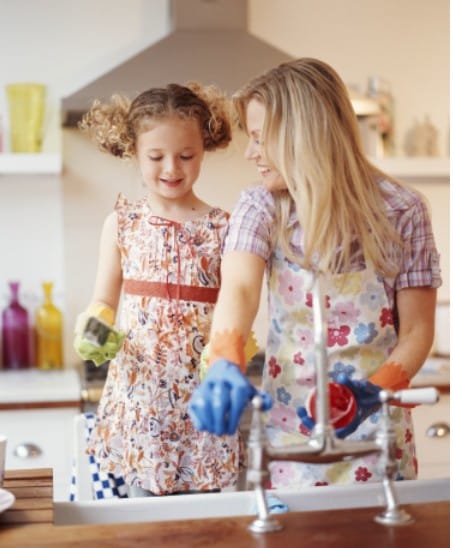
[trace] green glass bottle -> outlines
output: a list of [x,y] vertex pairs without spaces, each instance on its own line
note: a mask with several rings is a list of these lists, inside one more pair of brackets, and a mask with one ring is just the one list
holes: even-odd
[[59,369],[63,367],[62,335],[63,327],[63,320],[61,311],[54,305],[52,298],[53,282],[44,282],[42,285],[44,293],[44,302],[37,310],[35,319],[36,329],[36,364],[39,369]]

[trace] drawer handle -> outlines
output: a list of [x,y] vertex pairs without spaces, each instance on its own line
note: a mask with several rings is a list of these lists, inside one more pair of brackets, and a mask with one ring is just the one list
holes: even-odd
[[426,430],[426,434],[428,437],[435,438],[440,438],[448,436],[450,432],[450,428],[448,424],[444,422],[436,422],[438,423],[434,423]]
[[14,452],[14,456],[23,459],[32,458],[40,456],[42,452],[41,448],[37,445],[33,443],[21,443],[15,447]]

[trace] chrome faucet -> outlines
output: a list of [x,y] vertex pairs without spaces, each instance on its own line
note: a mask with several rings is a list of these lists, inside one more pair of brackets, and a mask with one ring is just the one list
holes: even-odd
[[439,395],[435,388],[410,389],[394,392],[387,390],[382,390],[379,395],[383,410],[374,440],[355,441],[338,439],[329,421],[328,384],[328,365],[326,335],[327,330],[324,311],[325,307],[322,276],[314,277],[313,292],[314,344],[316,367],[316,421],[308,442],[280,447],[273,447],[268,443],[262,418],[264,399],[256,394],[252,400],[253,411],[248,446],[249,452],[248,483],[254,485],[258,515],[248,528],[253,532],[260,533],[280,530],[282,526],[279,521],[271,517],[265,496],[264,483],[269,478],[268,463],[275,460],[301,462],[318,464],[349,460],[374,453],[379,455],[378,470],[381,476],[386,505],[386,509],[375,517],[375,521],[385,525],[398,525],[410,523],[414,520],[405,510],[399,507],[392,479],[396,469],[396,435],[389,408],[391,403],[437,403]]

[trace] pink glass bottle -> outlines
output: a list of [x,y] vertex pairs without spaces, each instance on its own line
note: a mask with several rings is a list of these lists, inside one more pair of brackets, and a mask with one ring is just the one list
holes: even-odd
[[28,368],[30,364],[29,327],[27,310],[19,303],[18,295],[19,291],[19,282],[10,282],[9,284],[11,291],[11,299],[9,305],[2,311],[2,327],[3,367],[6,369],[15,369]]

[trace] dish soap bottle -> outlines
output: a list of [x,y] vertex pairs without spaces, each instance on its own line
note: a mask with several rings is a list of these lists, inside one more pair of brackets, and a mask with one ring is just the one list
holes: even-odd
[[17,369],[28,368],[30,365],[30,348],[28,312],[19,302],[18,298],[20,282],[10,282],[11,298],[9,305],[2,311],[2,332],[3,350],[2,354],[3,362],[4,369]]
[[38,309],[36,313],[36,364],[39,369],[61,369],[63,364],[62,341],[62,313],[53,303],[52,298],[53,282],[44,282],[42,285],[44,293],[44,302]]

